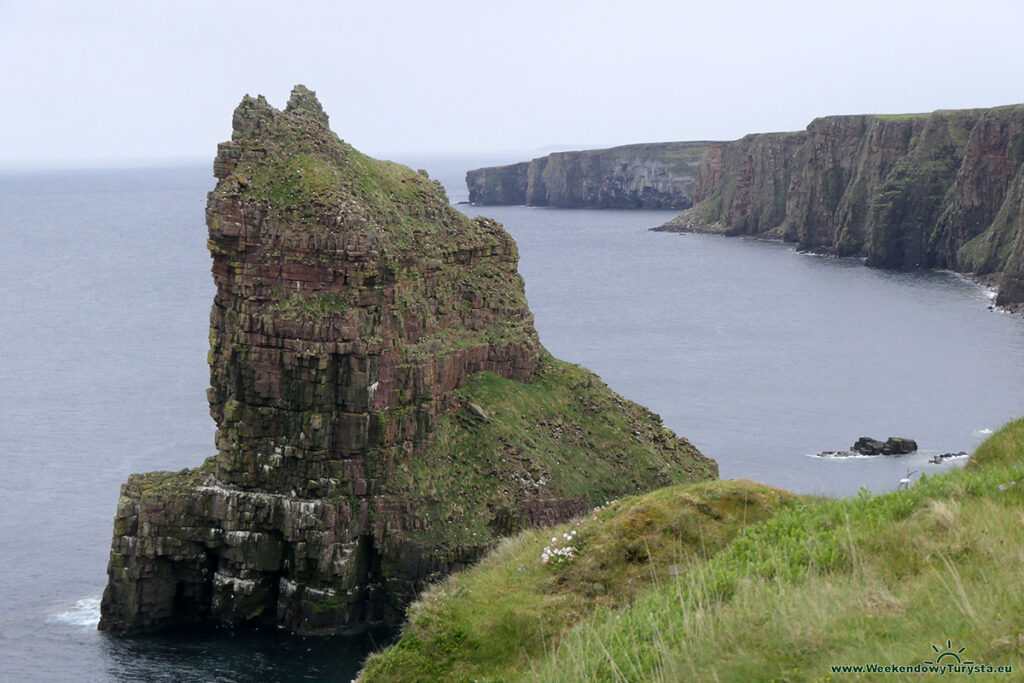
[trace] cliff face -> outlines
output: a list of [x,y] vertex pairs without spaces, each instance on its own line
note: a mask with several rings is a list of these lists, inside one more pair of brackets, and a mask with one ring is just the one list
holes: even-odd
[[694,176],[708,142],[679,142],[630,145],[607,149],[556,153],[530,161],[506,166],[484,168],[468,171],[467,179],[471,203],[485,205],[521,204],[567,208],[686,208],[692,204]]
[[1024,302],[1024,251],[1021,203],[1024,196],[1024,105],[982,110],[938,111],[931,114],[899,116],[841,116],[816,119],[801,133],[751,135],[735,142],[710,144],[695,181],[694,200],[698,203],[662,228],[669,230],[701,230],[787,239],[805,248],[866,257],[869,265],[890,268],[940,267],[985,274],[1001,271],[1000,304]]
[[358,621],[396,621],[424,584],[479,557],[499,537],[523,526],[553,523],[614,495],[680,481],[714,477],[716,466],[662,426],[655,415],[615,395],[589,372],[549,358],[537,339],[518,272],[516,245],[499,224],[481,217],[471,220],[449,207],[440,185],[404,167],[367,158],[336,137],[313,93],[298,85],[284,112],[246,96],[234,113],[232,140],[219,146],[206,213],[216,292],[211,314],[209,403],[217,428],[217,455],[195,470],[133,475],[123,487],[115,523],[100,629],[119,631],[141,630],[202,620],[225,624],[273,624],[300,630],[331,628]]

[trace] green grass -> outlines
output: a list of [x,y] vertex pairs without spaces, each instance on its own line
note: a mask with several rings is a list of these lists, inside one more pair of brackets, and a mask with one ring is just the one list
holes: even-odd
[[340,315],[345,313],[352,307],[345,295],[335,292],[320,293],[315,292],[305,296],[295,293],[291,297],[280,299],[278,306],[281,311],[296,317],[307,317],[317,320],[321,320],[331,315]]
[[[453,576],[427,593],[414,607],[399,643],[369,660],[362,680],[813,681],[839,680],[831,665],[872,663],[914,665],[937,656],[931,645],[967,648],[961,656],[980,664],[1012,666],[1017,680],[1024,661],[1024,419],[1006,425],[979,447],[966,468],[918,481],[909,491],[837,500],[801,498],[747,482],[713,482],[675,487],[620,501],[601,512],[551,531],[530,531],[508,541],[474,569]],[[538,559],[543,546],[568,529],[577,529],[575,558],[566,563],[544,564]],[[884,680],[908,680],[912,675],[892,675]]]
[[[475,678],[502,678],[557,646],[570,626],[600,610],[628,605],[636,593],[653,582],[668,582],[685,567],[720,549],[746,525],[795,502],[794,496],[772,488],[741,481],[666,488],[646,496],[620,499],[580,520],[551,529],[530,532],[503,542],[499,550],[470,572],[453,576],[424,595],[411,613],[401,642],[382,657],[373,658],[365,676],[372,680],[469,680]],[[571,545],[580,549],[575,560],[544,563],[541,558],[546,547]]]
[[870,117],[888,121],[904,121],[909,120],[924,119],[932,115],[929,111],[928,113],[914,113],[892,114],[871,114]]

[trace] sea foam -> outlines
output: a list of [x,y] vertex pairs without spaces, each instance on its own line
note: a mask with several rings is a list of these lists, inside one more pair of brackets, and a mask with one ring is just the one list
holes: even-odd
[[100,611],[101,597],[91,597],[76,601],[71,608],[52,614],[47,618],[48,622],[56,623],[85,628],[96,628],[100,619]]

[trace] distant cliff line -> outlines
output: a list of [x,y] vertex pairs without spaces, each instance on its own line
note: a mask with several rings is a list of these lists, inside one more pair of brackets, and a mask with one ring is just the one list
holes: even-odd
[[989,276],[999,281],[998,305],[1021,306],[1024,296],[1024,104],[987,109],[937,111],[929,114],[832,116],[815,119],[801,132],[753,134],[733,142],[710,143],[695,178],[693,194],[695,205],[659,229],[757,236],[795,242],[802,248],[865,258],[868,265],[894,269],[941,268]]
[[470,202],[479,205],[523,205],[565,208],[622,208],[685,209],[693,205],[694,179],[709,142],[666,142],[629,145],[605,149],[560,152],[516,164],[476,169],[467,172],[466,179]]

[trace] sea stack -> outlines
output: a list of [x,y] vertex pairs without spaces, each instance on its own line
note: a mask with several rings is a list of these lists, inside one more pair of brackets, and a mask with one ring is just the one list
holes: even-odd
[[335,136],[313,91],[297,85],[283,111],[247,95],[234,112],[232,141],[219,145],[206,212],[216,292],[211,315],[209,406],[217,427],[216,455],[193,470],[132,475],[123,486],[116,516],[100,630],[132,632],[202,621],[223,625],[274,625],[301,631],[333,629],[355,622],[396,622],[424,585],[479,558],[498,538],[530,525],[552,524],[622,494],[717,476],[717,465],[664,427],[657,416],[613,393],[591,372],[551,358],[538,340],[517,267],[517,245],[497,222],[467,217],[450,207],[442,188],[424,173],[364,156]]

